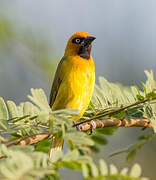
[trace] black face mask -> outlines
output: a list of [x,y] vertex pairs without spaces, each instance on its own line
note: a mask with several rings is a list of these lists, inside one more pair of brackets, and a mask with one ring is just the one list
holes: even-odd
[[89,58],[90,60],[91,49],[92,45],[88,43],[89,44],[86,44],[82,46],[81,45],[78,53],[79,56],[83,58],[88,60]]
[[91,36],[89,36],[84,38],[78,37],[73,39],[72,42],[72,43],[79,44],[80,44],[80,48],[78,54],[79,56],[83,58],[88,60],[89,59],[90,59],[92,44],[91,44],[93,40],[97,39],[96,38]]

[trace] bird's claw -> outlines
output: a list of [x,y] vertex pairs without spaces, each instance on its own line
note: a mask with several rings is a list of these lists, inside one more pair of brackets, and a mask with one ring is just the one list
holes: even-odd
[[[96,129],[96,125],[95,121],[92,120],[90,126],[91,124],[91,129],[87,132],[90,132],[87,134],[91,135],[94,131]],[[73,121],[73,123],[76,127],[78,131],[82,131],[83,127],[82,129],[83,124],[77,125],[77,122]]]
[[76,121],[73,121],[73,123],[76,127],[77,130],[80,131],[82,130],[82,125],[81,124],[79,125],[78,126]]
[[91,123],[91,128],[89,134],[90,135],[93,133],[96,128],[96,124],[95,121],[92,120]]

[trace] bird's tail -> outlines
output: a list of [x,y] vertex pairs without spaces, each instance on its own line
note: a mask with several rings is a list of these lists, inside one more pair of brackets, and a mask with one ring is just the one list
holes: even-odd
[[62,151],[63,149],[64,140],[61,136],[61,138],[56,138],[55,135],[52,139],[52,144],[50,152],[50,158],[52,158],[53,154],[58,151]]

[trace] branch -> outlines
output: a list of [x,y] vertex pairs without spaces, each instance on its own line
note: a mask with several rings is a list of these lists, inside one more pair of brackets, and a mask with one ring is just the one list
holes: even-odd
[[[133,119],[129,120],[125,119],[124,120],[116,119],[106,119],[104,120],[92,121],[92,123],[84,123],[79,126],[80,131],[84,131],[83,132],[90,130],[99,128],[112,127],[138,127],[147,128],[147,127],[151,128],[152,126],[152,125],[148,119]],[[31,145],[41,141],[46,138],[52,138],[53,136],[54,135],[44,134],[37,134],[39,135],[30,136],[32,137],[27,137],[17,142],[14,142],[7,145],[9,147],[13,145],[19,145],[23,146],[27,145]]]
[[41,141],[46,138],[52,138],[52,135],[46,134],[37,134],[39,135],[35,135],[28,137],[27,137],[19,141],[8,144],[7,147],[9,147],[13,145],[19,145],[23,146],[27,145],[31,145]]
[[140,127],[147,128],[147,127],[151,128],[152,126],[152,125],[148,119],[133,119],[129,120],[125,119],[124,120],[116,119],[106,119],[104,120],[92,121],[92,123],[86,123],[79,125],[80,132],[81,131],[87,131],[93,129],[101,128],[110,127]]
[[90,118],[86,120],[79,123],[74,124],[73,127],[86,123],[92,121],[92,120],[102,118],[106,116],[112,115],[116,113],[118,113],[127,109],[138,105],[143,103],[148,102],[155,100],[156,100],[156,98],[149,98],[151,99],[146,99],[138,101],[134,103],[118,109],[113,111],[107,112],[106,113],[97,115]]

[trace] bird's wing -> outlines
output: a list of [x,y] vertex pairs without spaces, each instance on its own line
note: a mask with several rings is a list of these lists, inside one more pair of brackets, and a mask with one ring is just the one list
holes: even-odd
[[50,103],[49,101],[50,107],[52,107],[55,101],[57,94],[59,90],[59,88],[61,84],[63,77],[62,69],[62,65],[65,59],[66,58],[62,58],[59,64],[58,65],[55,75],[51,90],[50,97]]

